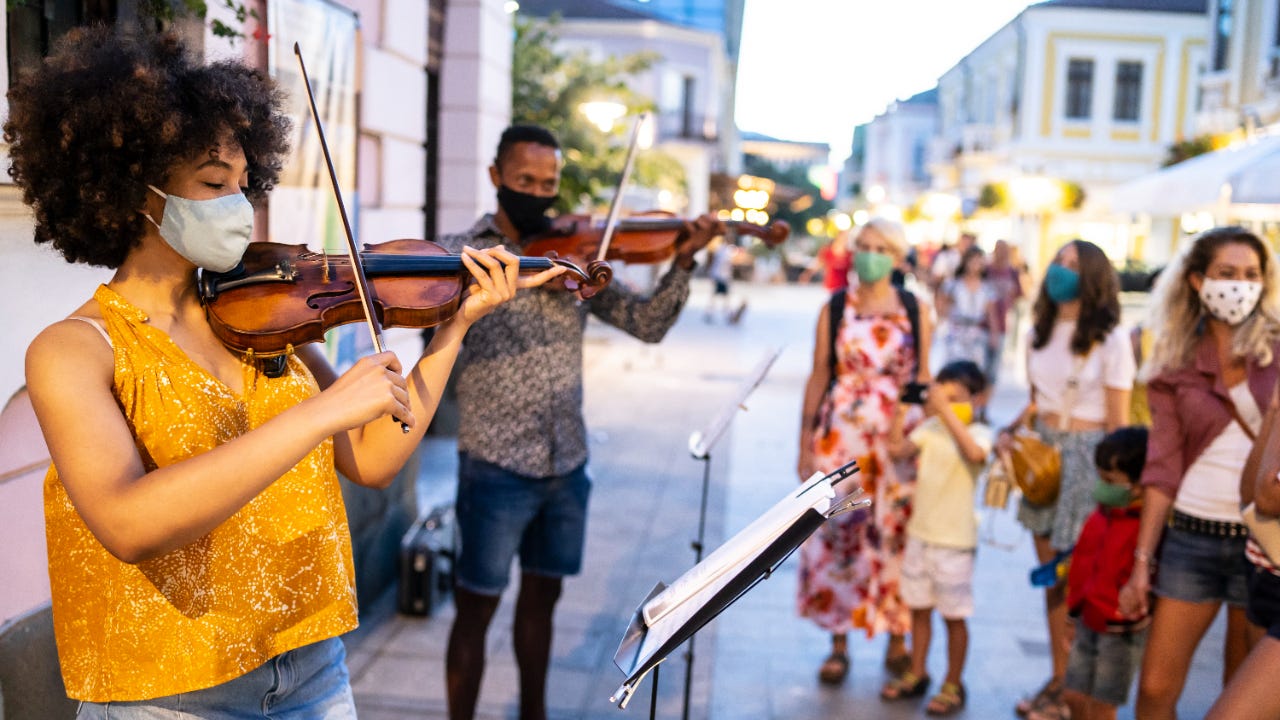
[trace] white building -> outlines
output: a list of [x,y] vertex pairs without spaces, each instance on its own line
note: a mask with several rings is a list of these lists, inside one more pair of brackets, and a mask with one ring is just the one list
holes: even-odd
[[1276,0],[1216,0],[1210,3],[1208,23],[1209,47],[1200,78],[1200,103],[1196,117],[1197,132],[1215,135],[1280,123],[1280,3]]
[[929,150],[938,128],[937,90],[931,89],[906,99],[894,102],[865,126],[865,141],[861,171],[863,195],[869,199],[903,208],[912,204],[932,185],[927,163]]
[[[1143,242],[1106,210],[1105,197],[1113,186],[1159,167],[1171,143],[1194,134],[1198,70],[1207,53],[1206,0],[1048,0],[1029,7],[944,74],[938,82],[939,136],[930,155],[936,188],[956,193],[969,205],[999,187],[1009,196],[1010,209],[1002,215],[988,212],[975,226],[984,236],[995,235],[1018,240],[1035,270],[1067,239],[1080,236],[1101,245],[1116,262],[1135,256],[1158,261],[1169,254],[1169,242]],[[1061,191],[1063,181],[1083,189],[1084,203],[1077,212],[1063,212],[1053,194]]]

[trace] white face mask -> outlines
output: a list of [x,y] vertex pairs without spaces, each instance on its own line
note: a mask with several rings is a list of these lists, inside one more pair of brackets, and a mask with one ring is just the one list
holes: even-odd
[[198,267],[217,272],[225,272],[234,268],[241,260],[251,240],[253,224],[253,207],[241,192],[209,200],[194,200],[167,194],[148,184],[150,189],[167,200],[161,222],[157,223],[149,214],[144,214],[158,229],[161,236],[175,251]]
[[1262,290],[1262,282],[1238,280],[1229,280],[1205,278],[1199,292],[1199,296],[1207,311],[1214,317],[1232,326],[1240,324],[1253,312],[1259,300]]

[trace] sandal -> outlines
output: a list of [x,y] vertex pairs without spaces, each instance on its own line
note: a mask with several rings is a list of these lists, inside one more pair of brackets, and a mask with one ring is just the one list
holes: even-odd
[[1064,681],[1060,678],[1051,678],[1034,696],[1020,700],[1015,707],[1015,712],[1022,717],[1027,717],[1031,711],[1051,703],[1061,703],[1061,697],[1064,687]]
[[823,662],[819,669],[818,678],[823,684],[835,685],[843,682],[848,673],[850,664],[847,654],[832,652]]
[[909,670],[901,675],[887,682],[882,688],[880,694],[881,699],[887,701],[921,697],[926,693],[930,680],[929,675],[919,676]]
[[951,715],[959,711],[964,706],[966,699],[966,692],[964,686],[958,683],[945,682],[938,693],[930,699],[925,709],[926,714],[937,716]]
[[1027,715],[1028,720],[1071,720],[1072,715],[1069,705],[1059,698],[1055,700],[1049,700],[1034,708]]

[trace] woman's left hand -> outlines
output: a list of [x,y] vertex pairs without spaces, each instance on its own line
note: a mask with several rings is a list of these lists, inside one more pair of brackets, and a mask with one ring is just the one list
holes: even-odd
[[518,289],[536,287],[563,273],[565,268],[558,266],[530,276],[519,276],[519,258],[500,245],[482,250],[464,246],[461,255],[462,264],[470,271],[474,281],[467,289],[465,296],[456,317],[468,326],[488,313],[494,308],[514,297]]

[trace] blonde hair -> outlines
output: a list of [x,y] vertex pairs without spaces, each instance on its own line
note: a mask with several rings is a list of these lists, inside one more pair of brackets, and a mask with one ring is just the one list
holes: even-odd
[[1205,312],[1198,294],[1191,286],[1189,279],[1194,273],[1204,275],[1219,249],[1230,244],[1244,244],[1257,252],[1262,272],[1263,291],[1254,312],[1233,330],[1231,350],[1236,357],[1254,358],[1262,365],[1268,365],[1274,360],[1272,347],[1280,338],[1280,271],[1269,250],[1256,235],[1240,227],[1221,227],[1204,232],[1187,245],[1162,272],[1152,292],[1150,316],[1146,328],[1154,339],[1152,351],[1140,371],[1140,379],[1147,382],[1165,370],[1183,367],[1192,362],[1200,336],[1201,320]]
[[862,230],[870,229],[876,232],[890,244],[899,258],[906,257],[909,251],[909,247],[903,226],[899,223],[884,217],[875,217],[870,219],[862,226]]

